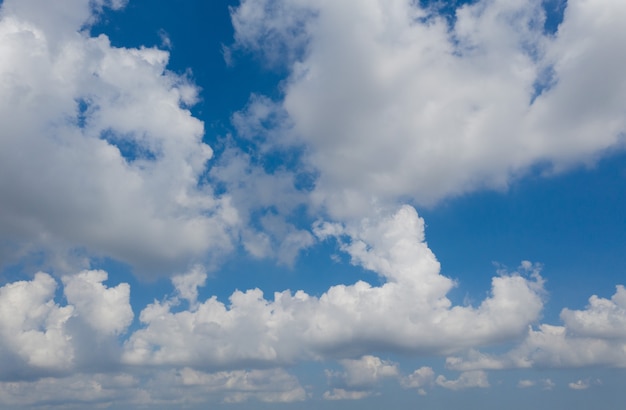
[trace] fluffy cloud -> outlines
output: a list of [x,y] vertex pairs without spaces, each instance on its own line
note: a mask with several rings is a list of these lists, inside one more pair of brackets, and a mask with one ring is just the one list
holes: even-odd
[[[490,386],[484,370],[511,367],[575,366],[622,363],[623,341],[610,333],[603,339],[568,334],[566,327],[543,325],[531,330],[519,346],[504,356],[492,356],[473,350],[465,357],[448,357],[447,367],[462,372],[456,380],[435,374],[431,367],[423,367],[404,377],[396,364],[368,354],[373,351],[442,354],[519,339],[538,317],[542,308],[543,282],[534,265],[524,261],[518,273],[504,273],[494,278],[491,294],[477,306],[454,306],[445,296],[455,283],[440,275],[438,262],[424,241],[423,222],[412,207],[401,207],[390,217],[367,218],[356,225],[318,224],[315,232],[322,238],[335,238],[354,263],[378,273],[385,282],[377,287],[364,282],[334,286],[317,298],[302,291],[275,293],[273,299],[265,299],[260,289],[234,292],[227,306],[215,297],[198,301],[198,286],[202,286],[207,276],[197,267],[172,279],[177,294],[149,305],[139,313],[142,324],[120,343],[119,337],[133,320],[128,285],[104,286],[108,274],[102,271],[84,271],[62,278],[67,306],[61,306],[54,301],[56,280],[42,272],[29,281],[18,281],[0,288],[0,326],[2,341],[3,379],[20,380],[77,371],[97,374],[105,362],[112,369],[124,369],[141,378],[142,371],[155,365],[183,369],[161,373],[163,380],[141,381],[142,386],[166,384],[165,378],[176,385],[201,386],[228,401],[257,400],[268,401],[302,400],[307,394],[292,377],[280,370],[267,374],[245,369],[271,367],[323,358],[338,359],[344,371],[329,372],[330,388],[323,396],[327,399],[357,399],[373,394],[377,385],[387,379],[396,379],[406,388],[416,388],[421,395],[434,385],[453,390]],[[623,291],[620,286],[611,301],[593,296],[586,311],[569,311],[574,317],[585,318],[600,309],[616,315]],[[159,393],[167,403],[165,390],[154,387],[150,403],[159,403]],[[179,297],[190,301],[188,309],[180,309]],[[93,357],[93,346],[98,349],[100,359]],[[51,380],[41,379],[44,391]]]
[[104,374],[78,374],[64,378],[57,378],[47,377],[32,381],[8,382],[0,383],[0,405],[13,409],[22,408],[31,408],[39,406],[44,406],[48,408],[95,408],[108,406],[112,403],[132,402],[141,403],[141,395],[137,388],[139,381],[136,377],[128,374],[121,373],[116,375]]
[[[125,343],[123,359],[126,364],[163,364],[212,368],[230,368],[266,363],[276,364],[323,357],[342,357],[368,354],[372,349],[422,353],[438,353],[461,350],[467,347],[492,344],[522,336],[530,323],[536,321],[543,305],[541,296],[543,281],[530,263],[524,264],[531,271],[498,276],[493,279],[491,295],[478,306],[453,306],[446,294],[455,283],[440,274],[438,262],[424,241],[423,222],[412,207],[402,207],[390,217],[382,216],[365,220],[356,226],[321,224],[315,230],[321,238],[337,237],[354,263],[378,273],[386,282],[378,287],[361,281],[351,285],[334,285],[318,298],[302,291],[274,293],[273,299],[266,299],[260,289],[233,292],[227,305],[213,297],[199,304],[191,311],[173,311],[176,300],[154,301],[139,314],[143,326],[132,334]],[[355,368],[357,362],[346,362],[347,369]]]
[[39,273],[30,281],[19,281],[8,284],[0,288],[0,359],[3,365],[0,371],[0,378],[31,377],[31,373],[59,372],[71,367],[74,359],[74,352],[70,335],[67,331],[67,321],[75,313],[72,306],[62,307],[53,302],[56,285],[55,279],[44,273]]
[[558,171],[577,164],[589,162],[608,149],[623,145],[626,120],[624,113],[626,77],[622,69],[626,57],[614,53],[625,34],[622,22],[626,14],[626,6],[620,0],[603,0],[600,6],[581,0],[568,0],[563,22],[555,34],[544,32],[545,15],[541,1],[479,1],[459,7],[452,23],[410,1],[272,1],[244,0],[233,12],[236,46],[263,53],[274,63],[279,54],[290,72],[278,110],[268,103],[265,107],[287,117],[277,129],[289,128],[294,143],[307,145],[306,163],[320,172],[311,200],[340,218],[371,212],[372,201],[385,203],[408,198],[427,205],[446,197],[486,187],[500,189],[534,165],[541,164],[548,171]]
[[486,388],[490,386],[487,378],[487,374],[483,371],[469,371],[461,373],[458,379],[454,380],[448,380],[444,375],[439,375],[436,380],[436,384],[447,389],[453,390],[457,390],[469,388]]
[[[437,259],[424,240],[424,223],[412,206],[395,207],[398,200],[427,204],[479,188],[501,188],[539,162],[556,171],[590,160],[623,141],[625,92],[624,56],[614,52],[621,44],[626,6],[614,0],[600,0],[608,14],[582,0],[569,0],[563,24],[555,35],[544,34],[541,1],[478,1],[458,9],[453,25],[408,1],[245,0],[232,13],[237,49],[259,50],[271,65],[285,64],[289,72],[279,102],[253,95],[247,108],[232,118],[240,137],[252,141],[261,156],[280,149],[297,151],[296,161],[316,183],[302,184],[296,171],[280,168],[270,171],[254,156],[228,147],[210,171],[206,168],[214,153],[203,141],[203,124],[188,111],[199,91],[186,77],[167,71],[168,53],[155,48],[114,48],[106,36],[91,37],[87,29],[103,6],[119,8],[125,1],[73,0],[52,6],[44,0],[6,0],[1,4],[0,42],[0,265],[43,251],[63,262],[70,253],[86,266],[90,256],[112,257],[145,272],[185,272],[172,278],[176,296],[151,303],[139,313],[139,326],[126,336],[133,319],[129,284],[105,285],[106,271],[73,269],[60,263],[65,307],[55,300],[57,280],[45,273],[0,287],[0,403],[7,406],[32,406],[62,399],[77,404],[122,402],[134,405],[177,407],[194,400],[287,402],[305,399],[306,393],[295,377],[275,366],[325,358],[338,359],[344,371],[330,374],[332,382],[325,399],[357,399],[371,395],[376,384],[390,377],[421,393],[435,385],[452,390],[489,386],[485,369],[603,365],[625,366],[626,293],[621,285],[611,299],[592,297],[586,310],[562,310],[563,326],[535,325],[543,307],[543,282],[537,267],[525,261],[518,271],[493,277],[489,294],[476,305],[454,305],[447,295],[458,284],[441,274]],[[214,297],[198,301],[198,288],[206,282],[205,264],[233,249],[239,240],[250,254],[291,265],[300,250],[321,239],[336,242],[353,264],[380,275],[380,285],[363,282],[333,286],[320,295],[288,290],[266,297],[260,289],[233,292],[226,304]],[[453,381],[425,366],[403,378],[395,364],[370,355],[375,351],[439,355],[467,353],[464,357],[448,357],[448,367],[463,372]],[[293,214],[312,203],[326,211],[310,232],[288,221]],[[517,347],[503,356],[488,355],[473,349],[523,339]],[[220,185],[219,196],[207,181]]]
[[589,388],[589,384],[587,381],[577,380],[579,381],[569,383],[568,386],[570,389],[577,390],[585,390]]
[[185,407],[209,403],[236,403],[256,400],[268,403],[302,401],[306,396],[306,392],[295,377],[280,369],[210,373],[203,373],[187,368],[177,370],[165,371],[153,371],[149,374],[112,373],[78,374],[62,378],[54,378],[48,377],[33,381],[10,382],[0,383],[0,405],[12,408],[32,408],[38,406],[49,408],[105,408],[114,404],[116,408],[130,409],[140,407],[160,408]]
[[184,368],[178,373],[183,386],[198,386],[207,391],[225,393],[224,401],[232,403],[246,401],[250,399],[255,399],[265,402],[286,402],[301,401],[306,398],[306,393],[296,378],[281,369],[243,371],[221,372],[211,374],[196,371],[189,368]]
[[249,254],[257,258],[274,258],[281,264],[292,266],[300,250],[312,246],[315,242],[314,237],[306,229],[299,229],[288,221],[298,207],[304,206],[307,202],[307,196],[296,188],[298,174],[280,167],[269,173],[258,160],[234,147],[228,147],[210,171],[211,181],[224,187],[228,193],[232,204],[237,210],[242,225],[241,240],[244,247]]
[[78,317],[86,324],[97,332],[107,335],[119,335],[130,325],[134,316],[130,303],[130,286],[126,283],[121,283],[115,287],[107,287],[101,283],[108,279],[108,273],[101,271],[83,271],[76,275],[63,278],[64,293],[69,304],[74,306]]
[[351,387],[367,387],[375,385],[380,379],[398,376],[399,372],[397,365],[388,361],[384,361],[377,357],[369,355],[365,355],[359,359],[345,359],[340,361],[345,371],[339,375],[345,384]]
[[376,356],[366,355],[358,359],[344,359],[339,361],[344,369],[344,372],[326,371],[329,383],[334,388],[325,392],[323,397],[328,400],[356,400],[367,397],[373,394],[373,390],[383,379],[399,377],[399,370],[397,364],[387,361],[382,360]]
[[207,277],[206,273],[201,265],[196,265],[188,273],[173,276],[171,280],[179,296],[187,301],[192,309],[195,308],[198,295],[198,288],[205,285]]
[[335,388],[330,391],[325,391],[323,397],[327,400],[359,400],[367,397],[373,394],[369,391],[362,391],[348,390],[337,388]]
[[[9,283],[0,288],[0,358],[3,364],[0,374],[0,379],[15,380],[34,378],[47,375],[62,375],[77,369],[84,369],[95,364],[113,366],[120,361],[116,337],[130,325],[133,315],[129,300],[130,286],[124,283],[109,288],[101,283],[107,279],[106,271],[84,271],[62,279],[67,306],[62,306],[55,302],[56,280],[46,273],[37,273],[32,280]],[[99,354],[93,353],[96,348]]]
[[187,79],[166,70],[168,54],[155,48],[114,48],[106,36],[90,37],[85,25],[94,20],[93,10],[106,5],[121,6],[123,2],[76,0],[52,7],[45,1],[6,1],[2,3],[0,27],[0,123],[3,131],[0,140],[0,187],[2,191],[0,221],[0,264],[43,250],[52,255],[82,254],[113,257],[147,273],[187,264],[189,260],[206,261],[214,254],[227,252],[232,248],[233,232],[238,223],[238,217],[227,196],[217,197],[200,180],[213,151],[203,141],[203,124],[191,115],[187,107],[195,102],[197,90]]
[[421,367],[413,372],[413,373],[405,377],[402,381],[403,386],[407,388],[417,388],[419,393],[422,395],[426,394],[425,388],[433,385],[435,381],[435,373],[431,367]]
[[518,383],[518,387],[521,388],[526,388],[533,387],[536,383],[535,381],[531,380],[520,380]]
[[565,308],[561,313],[561,318],[568,330],[571,334],[579,337],[594,337],[626,340],[626,290],[623,285],[617,285],[615,294],[609,300],[593,295],[589,300],[588,309],[575,311]]
[[529,328],[525,340],[504,355],[491,355],[471,350],[463,357],[447,357],[447,367],[458,370],[491,369],[541,367],[578,367],[599,365],[617,367],[626,367],[626,337],[621,326],[626,320],[626,311],[624,307],[624,286],[618,285],[616,292],[610,300],[593,295],[589,300],[589,305],[583,310],[562,309],[561,316],[564,326],[541,324],[537,329]]

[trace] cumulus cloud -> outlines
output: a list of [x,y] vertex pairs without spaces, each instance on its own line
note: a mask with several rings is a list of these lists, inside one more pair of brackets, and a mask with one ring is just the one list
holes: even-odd
[[138,389],[139,379],[129,374],[120,373],[115,375],[107,374],[77,374],[63,378],[45,377],[34,381],[4,382],[0,383],[0,405],[10,408],[31,408],[44,405],[48,408],[83,408],[88,407],[95,408],[100,406],[104,407],[109,406],[113,403],[130,402],[141,402],[141,395]]
[[397,364],[389,361],[383,360],[375,356],[365,355],[358,359],[345,359],[338,361],[345,370],[342,372],[326,370],[326,373],[329,383],[334,388],[325,392],[323,397],[328,400],[356,400],[367,397],[374,393],[374,388],[384,379],[399,377],[399,370]]
[[241,402],[254,399],[264,402],[286,402],[301,401],[306,398],[306,392],[296,378],[282,369],[222,372],[214,373],[204,373],[188,368],[183,368],[178,374],[183,386],[198,386],[207,391],[225,393],[224,401],[230,403]]
[[74,352],[71,337],[67,330],[68,319],[74,314],[74,308],[70,306],[62,307],[52,301],[57,284],[50,275],[38,272],[31,281],[19,281],[7,284],[0,288],[0,357],[3,365],[0,369],[0,378],[6,379],[26,377],[32,377],[31,373],[61,372],[71,367],[74,360]]
[[[260,289],[233,292],[227,305],[213,297],[198,303],[194,311],[173,311],[174,300],[155,301],[144,309],[139,317],[143,325],[125,341],[123,359],[126,364],[162,364],[203,367],[232,367],[266,363],[286,363],[323,357],[338,358],[368,354],[372,349],[420,353],[438,353],[461,350],[469,346],[490,345],[522,336],[529,325],[537,320],[543,306],[542,297],[543,281],[537,272],[510,273],[493,278],[491,294],[477,306],[453,306],[446,294],[455,283],[440,274],[438,262],[424,241],[423,222],[412,207],[403,207],[390,217],[383,216],[365,220],[356,226],[321,224],[315,230],[322,239],[334,235],[342,241],[341,248],[351,256],[353,263],[378,273],[386,282],[376,287],[362,281],[349,285],[334,285],[317,298],[301,290],[277,292],[267,300]],[[348,369],[376,362],[374,358],[365,355],[364,362],[344,362]],[[384,364],[382,368],[390,371],[394,368]]]
[[396,363],[382,360],[376,356],[366,355],[358,359],[345,359],[340,361],[345,371],[339,375],[346,384],[351,387],[366,386],[374,386],[380,379],[398,376],[399,371]]
[[[566,327],[540,325],[515,349],[503,356],[492,356],[472,349],[465,357],[448,357],[447,367],[462,372],[456,380],[435,374],[431,367],[423,367],[404,377],[395,363],[370,355],[371,350],[418,354],[446,354],[518,339],[537,320],[542,308],[543,283],[535,265],[524,261],[517,274],[502,272],[494,278],[491,294],[476,307],[453,305],[445,295],[455,283],[440,275],[438,262],[424,241],[423,222],[412,207],[401,207],[390,217],[367,218],[357,225],[319,224],[315,232],[322,238],[336,238],[353,263],[378,273],[385,282],[375,287],[365,282],[331,287],[318,298],[301,291],[276,293],[268,300],[259,289],[234,292],[226,305],[214,297],[199,302],[198,289],[205,281],[205,272],[197,267],[172,279],[176,292],[172,297],[151,303],[138,315],[142,324],[122,341],[116,337],[126,330],[133,318],[127,283],[106,287],[107,274],[102,271],[84,271],[62,278],[67,305],[63,307],[53,300],[57,283],[49,274],[39,273],[30,281],[19,281],[0,287],[0,302],[3,370],[4,380],[21,380],[77,371],[97,372],[102,366],[86,346],[96,346],[112,370],[128,369],[132,374],[157,365],[183,370],[160,374],[183,385],[203,386],[229,401],[256,399],[264,401],[302,400],[307,394],[287,373],[257,373],[253,370],[324,358],[338,359],[344,371],[328,372],[330,387],[323,397],[330,400],[363,398],[372,394],[383,380],[397,379],[405,388],[416,388],[421,395],[434,385],[453,390],[489,386],[485,370],[512,367],[565,366],[620,363],[620,341],[609,334],[607,340],[568,335]],[[283,390],[254,383],[275,378]],[[190,301],[188,309],[180,309],[179,297]],[[613,303],[621,303],[619,287]],[[597,309],[594,302],[587,309]]]
[[[15,407],[54,403],[91,405],[118,402],[147,405],[173,405],[186,402],[174,390],[182,388],[197,392],[197,401],[232,402],[255,400],[266,402],[282,402],[299,401],[306,398],[306,393],[296,378],[282,369],[238,370],[209,373],[185,367],[149,373],[150,377],[145,376],[143,366],[122,368],[118,335],[126,330],[133,318],[133,313],[129,303],[129,285],[124,283],[109,288],[102,283],[108,279],[105,271],[84,271],[62,279],[67,305],[63,306],[55,302],[56,280],[46,273],[38,273],[31,281],[16,281],[0,288],[0,359],[3,364],[0,373],[0,404]],[[207,346],[195,346],[188,341],[180,340],[182,350],[206,350]],[[198,271],[193,271],[185,277],[189,283]]]
[[556,385],[550,378],[542,380],[543,391],[544,390],[553,390]]
[[[306,173],[298,172],[281,167],[269,171],[264,166],[263,154],[252,155],[230,145],[221,155],[210,171],[211,181],[225,189],[231,199],[231,203],[237,210],[241,225],[241,242],[248,253],[256,258],[273,258],[282,264],[292,266],[301,250],[312,246],[315,242],[313,235],[308,230],[299,228],[289,221],[297,210],[307,205],[307,195],[297,188],[298,182]],[[259,136],[257,127],[253,126],[254,130],[240,130],[240,134],[245,135],[251,133]],[[248,111],[258,110],[250,106]]]
[[[424,222],[412,206],[396,206],[399,201],[426,204],[481,188],[502,188],[537,163],[554,172],[589,161],[624,142],[626,94],[625,57],[613,51],[621,46],[626,6],[616,0],[599,0],[611,14],[580,0],[569,0],[563,23],[554,35],[544,33],[541,1],[477,1],[459,8],[452,23],[408,1],[245,0],[231,12],[236,42],[230,50],[260,52],[268,63],[289,70],[279,101],[256,95],[232,120],[240,137],[253,144],[260,157],[276,151],[291,152],[301,174],[287,166],[270,170],[261,158],[228,146],[209,171],[213,150],[203,142],[203,124],[189,110],[198,99],[198,88],[185,77],[166,70],[169,54],[159,48],[114,48],[106,36],[92,37],[88,29],[102,7],[122,8],[123,0],[73,0],[52,6],[44,0],[5,0],[0,7],[0,227],[0,265],[40,252],[64,262],[72,254],[86,267],[91,256],[110,257],[145,273],[186,272],[172,277],[175,295],[151,303],[139,312],[139,325],[125,336],[134,318],[128,284],[106,285],[108,273],[60,264],[65,306],[55,300],[58,282],[48,273],[0,286],[0,403],[9,406],[32,406],[62,399],[69,402],[176,407],[194,400],[286,402],[302,400],[308,395],[296,378],[277,366],[309,360],[338,359],[344,371],[328,373],[332,384],[323,397],[330,400],[367,398],[382,380],[394,378],[423,395],[432,385],[453,390],[489,387],[486,370],[515,367],[626,366],[626,291],[620,285],[611,300],[593,296],[585,310],[562,310],[563,326],[537,325],[543,306],[543,281],[537,266],[525,261],[517,272],[501,272],[492,279],[490,293],[476,305],[454,305],[447,295],[458,283],[442,275],[439,263],[424,239]],[[326,240],[335,242],[355,266],[377,273],[381,282],[334,285],[319,295],[287,290],[266,297],[260,289],[236,290],[225,303],[215,296],[200,301],[198,288],[206,284],[206,266],[240,244],[253,256],[292,265],[301,250]],[[371,355],[375,351],[409,354],[448,355],[447,367],[463,372],[451,380],[425,366],[403,378],[396,364]],[[289,219],[306,207],[321,216],[309,232]],[[505,355],[489,355],[476,349],[523,340]]]
[[519,381],[517,386],[520,388],[527,388],[535,386],[536,382],[532,380],[530,380],[524,379],[526,380],[521,380]]
[[76,315],[86,324],[97,332],[107,335],[120,335],[131,323],[134,316],[130,303],[130,286],[126,283],[121,283],[114,287],[107,287],[101,283],[108,279],[108,275],[105,271],[100,270],[96,271],[84,271],[72,276],[63,277],[64,293],[69,304],[74,306]]
[[537,329],[529,328],[526,338],[517,346],[505,354],[499,355],[486,354],[475,350],[470,350],[463,356],[448,357],[446,361],[448,367],[457,370],[545,367],[577,367],[601,365],[615,367],[626,367],[626,338],[620,325],[626,320],[626,311],[624,307],[624,287],[618,284],[615,294],[609,299],[601,298],[595,295],[590,297],[588,306],[583,310],[562,309],[561,315],[564,325],[560,326],[541,324]]
[[278,66],[284,64],[286,60],[290,62],[296,61],[308,43],[308,32],[306,28],[315,12],[315,8],[310,6],[307,2],[298,0],[291,2],[286,2],[271,0],[261,0],[259,1],[244,1],[235,9],[231,13],[232,23],[235,30],[235,38],[236,42],[231,48],[227,48],[227,55],[231,55],[233,51],[240,49],[251,51],[260,52],[267,63],[273,66]]
[[337,388],[335,388],[330,391],[326,391],[323,395],[324,399],[329,400],[359,400],[370,396],[373,393],[370,391],[366,391],[348,390]]
[[173,285],[175,288],[178,295],[182,298],[188,301],[191,308],[195,308],[198,295],[198,287],[205,286],[207,275],[202,265],[196,265],[188,272],[184,274],[174,275],[171,280]]
[[609,299],[601,298],[595,295],[590,297],[588,307],[584,310],[571,310],[566,308],[562,310],[561,317],[570,334],[580,337],[597,337],[601,338],[626,340],[626,290],[623,285],[616,286],[616,293]]
[[3,131],[0,140],[0,188],[2,192],[0,221],[1,263],[43,250],[51,255],[83,253],[114,258],[128,263],[145,273],[153,273],[187,263],[191,260],[203,261],[233,248],[233,232],[238,224],[237,211],[230,205],[228,196],[217,197],[200,179],[212,154],[211,148],[202,142],[203,124],[191,115],[188,107],[197,100],[197,88],[184,77],[166,70],[169,54],[156,48],[121,48],[112,46],[106,36],[90,37],[87,26],[95,19],[94,11],[105,5],[121,7],[124,2],[76,0],[53,6],[41,0],[17,1],[9,0],[2,3],[0,27],[0,123]]
[[232,12],[236,46],[262,53],[274,64],[279,55],[290,73],[275,111],[288,118],[278,128],[288,124],[294,144],[307,144],[305,163],[320,171],[311,200],[339,218],[367,214],[376,202],[386,203],[409,198],[421,204],[433,204],[440,199],[483,188],[503,188],[538,163],[549,173],[592,161],[607,150],[623,146],[626,121],[623,111],[626,76],[621,69],[625,56],[615,54],[625,33],[623,24],[626,8],[620,0],[605,0],[594,6],[582,0],[568,0],[563,21],[555,34],[544,31],[545,13],[541,1],[478,1],[458,7],[453,22],[421,8],[420,3],[402,0],[386,1],[244,1]]
[[424,366],[416,370],[411,374],[403,378],[401,382],[405,388],[413,388],[417,389],[420,395],[427,395],[426,388],[434,386],[435,380],[435,374],[432,368]]
[[258,401],[271,403],[300,401],[306,398],[306,392],[295,377],[280,369],[207,373],[200,372],[187,368],[152,371],[148,374],[115,373],[77,374],[62,378],[45,377],[35,381],[0,382],[0,405],[16,408],[30,408],[43,405],[47,408],[104,408],[114,405],[119,408],[134,408],[141,407],[160,408],[185,407],[206,403],[238,403],[246,401]]
[[587,381],[577,380],[579,381],[569,383],[568,386],[570,389],[575,390],[585,390],[589,388],[589,384]]
[[19,380],[51,375],[62,375],[94,365],[115,366],[119,361],[119,350],[117,336],[124,332],[133,320],[133,313],[130,304],[130,288],[128,284],[122,283],[114,287],[107,287],[103,283],[108,278],[105,271],[84,271],[72,276],[62,278],[63,290],[67,303],[64,307],[55,301],[57,281],[47,273],[39,272],[31,280],[19,281],[7,284],[0,288],[0,359],[3,365],[0,371],[0,380]]
[[518,381],[517,387],[523,389],[534,387],[541,387],[542,390],[552,390],[556,385],[551,379],[547,378],[547,379],[532,380],[528,379],[523,379]]
[[461,373],[458,379],[454,380],[448,380],[444,375],[439,375],[436,379],[436,384],[444,388],[452,390],[458,390],[470,388],[486,388],[490,386],[486,372],[478,370],[480,371],[470,371]]

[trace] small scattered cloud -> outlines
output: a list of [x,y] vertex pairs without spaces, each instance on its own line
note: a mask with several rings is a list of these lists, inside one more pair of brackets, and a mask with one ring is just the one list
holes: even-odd
[[431,367],[421,367],[413,372],[413,373],[401,379],[401,383],[403,387],[408,388],[417,389],[419,395],[427,395],[427,389],[432,388],[435,384],[435,373]]
[[171,39],[169,34],[163,29],[160,29],[158,32],[159,37],[161,41],[161,48],[165,49],[170,50],[173,48],[173,43]]
[[345,371],[341,372],[326,370],[328,381],[333,389],[324,393],[324,398],[330,400],[350,399],[354,400],[370,396],[375,393],[375,390],[384,379],[396,379],[400,376],[399,373],[398,365],[389,361],[382,360],[376,356],[366,355],[358,359],[342,359],[339,362]]
[[359,400],[370,396],[373,393],[370,391],[362,391],[339,389],[336,388],[331,391],[324,391],[323,398],[327,400]]
[[536,385],[536,382],[532,380],[530,380],[524,379],[526,380],[520,380],[517,385],[520,388],[527,388],[532,387]]
[[552,380],[548,378],[541,381],[542,387],[543,385],[543,390],[553,390],[556,385],[556,383],[552,381]]
[[578,381],[569,383],[568,386],[570,389],[577,390],[585,390],[589,388],[591,386],[590,385],[587,381],[579,380]]
[[490,387],[486,372],[478,370],[480,371],[470,371],[461,373],[458,379],[454,380],[448,380],[445,376],[441,375],[438,376],[435,381],[438,386],[452,390],[460,390],[470,388],[485,388]]
[[171,279],[172,283],[174,286],[178,295],[183,299],[187,300],[191,308],[195,308],[197,303],[198,291],[198,287],[201,287],[205,285],[207,277],[206,271],[202,265],[196,265],[188,272],[184,274],[174,275]]

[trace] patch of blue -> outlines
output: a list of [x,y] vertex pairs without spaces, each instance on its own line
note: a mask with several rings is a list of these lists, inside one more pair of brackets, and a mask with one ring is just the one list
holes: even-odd
[[83,98],[76,99],[77,109],[76,122],[79,128],[83,129],[85,128],[91,104],[87,99]]
[[117,147],[124,159],[129,163],[139,160],[155,160],[158,154],[154,152],[142,145],[130,136],[121,135],[110,129],[107,129],[101,133],[100,138]]
[[544,0],[543,2],[546,18],[544,25],[544,33],[549,34],[556,34],[560,25],[562,22],[564,17],[564,13],[567,6],[567,0]]

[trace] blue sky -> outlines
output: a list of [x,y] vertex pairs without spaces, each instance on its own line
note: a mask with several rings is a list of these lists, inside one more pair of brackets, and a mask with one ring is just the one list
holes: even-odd
[[76,0],[53,4],[42,0],[0,1],[0,365],[0,408],[267,408],[308,409],[451,408],[614,408],[626,382],[625,197],[626,76],[623,72],[626,6],[617,0],[483,1],[462,2],[263,0],[220,1]]

